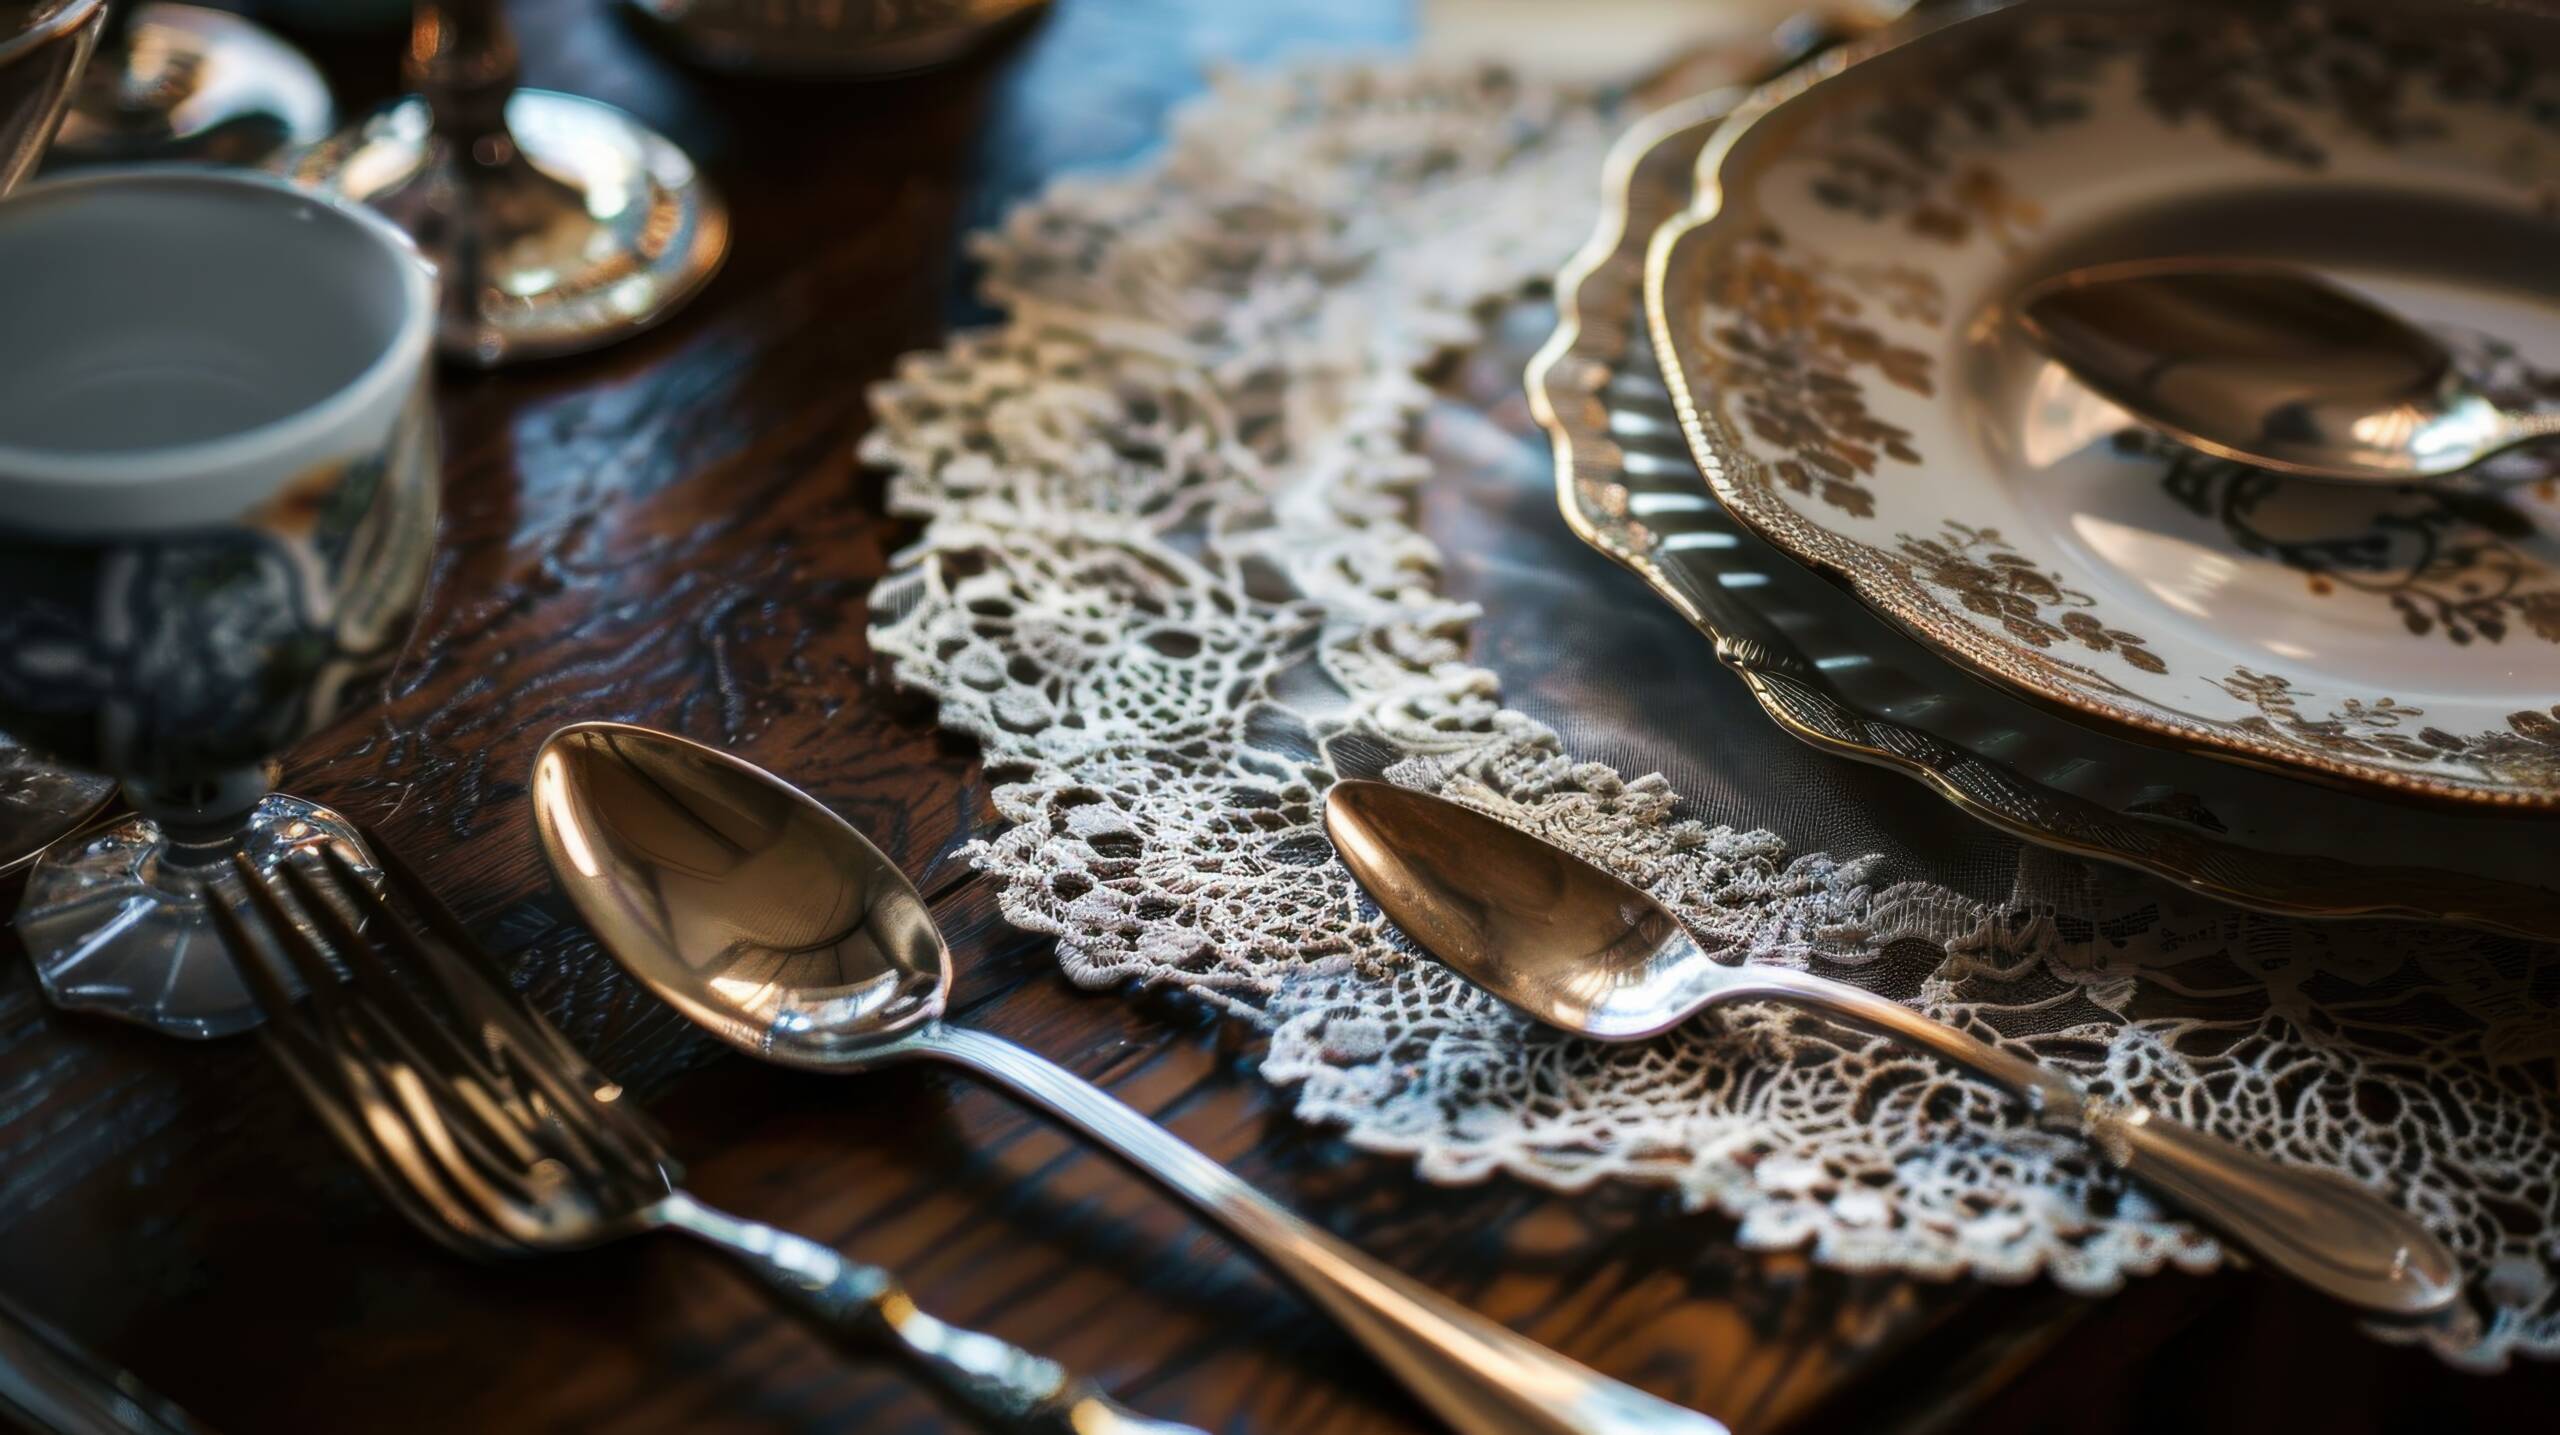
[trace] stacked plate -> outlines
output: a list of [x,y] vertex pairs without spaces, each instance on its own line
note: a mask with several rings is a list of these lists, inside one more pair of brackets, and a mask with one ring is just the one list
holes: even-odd
[[1532,396],[1555,439],[1563,510],[1585,539],[1633,569],[1709,636],[1778,722],[1812,743],[1904,770],[2020,837],[2127,864],[2257,908],[2318,915],[2387,914],[2560,935],[2560,448],[2518,451],[2451,485],[2341,488],[2206,457],[2146,431],[2021,340],[2012,308],[2036,281],[2093,262],[2200,254],[2283,260],[2375,296],[2444,338],[2476,381],[2515,402],[2560,400],[2560,288],[2547,262],[2560,233],[2560,21],[2469,2],[2248,6],[2045,0],[1975,10],[1829,58],[1743,100],[1707,95],[1654,113],[1613,154],[1601,229],[1559,282],[1563,324],[1530,372]]

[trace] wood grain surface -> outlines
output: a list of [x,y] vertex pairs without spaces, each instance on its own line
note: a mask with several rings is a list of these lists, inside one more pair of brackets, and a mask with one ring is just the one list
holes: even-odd
[[[1180,999],[1077,993],[950,854],[988,819],[973,755],[880,681],[864,640],[864,596],[905,534],[852,460],[866,382],[970,312],[955,238],[1058,169],[1138,152],[1208,60],[1263,58],[1296,42],[1399,44],[1411,25],[1393,5],[1064,0],[1041,27],[950,73],[866,87],[760,86],[695,79],[645,49],[595,0],[516,4],[529,80],[626,104],[685,144],[734,200],[737,251],[706,297],[667,328],[593,357],[488,376],[446,376],[447,509],[431,600],[385,703],[291,754],[285,785],[375,825],[515,964],[520,982],[665,1121],[702,1197],[895,1268],[933,1311],[1066,1360],[1146,1411],[1232,1432],[1404,1432],[1428,1423],[1343,1337],[1147,1186],[979,1087],[915,1068],[839,1080],[784,1073],[720,1053],[620,977],[551,891],[530,840],[523,784],[539,738],[573,718],[644,721],[728,748],[790,776],[862,826],[938,899],[962,965],[957,1012],[1094,1078],[1301,1211],[1436,1286],[1601,1369],[1716,1414],[1738,1429],[2284,1429],[2385,1430],[2422,1411],[2460,1423],[2554,1409],[2550,1371],[2468,1378],[2358,1336],[2342,1316],[2265,1279],[2156,1277],[2101,1303],[2028,1287],[1921,1286],[1736,1251],[1730,1223],[1634,1190],[1561,1198],[1506,1182],[1443,1190],[1292,1121],[1254,1073],[1251,1041]],[[894,1368],[826,1351],[693,1251],[652,1243],[503,1267],[462,1263],[407,1230],[342,1161],[251,1041],[189,1045],[49,1010],[18,961],[0,962],[0,1288],[226,1431],[927,1431],[951,1421]],[[1552,545],[1552,504],[1455,444],[1425,515],[1436,535],[1499,546],[1507,526]],[[397,36],[315,41],[352,108],[391,89]],[[1515,352],[1452,371],[1453,411],[1517,432]],[[1545,700],[1570,704],[1574,679],[1542,671],[1539,608],[1497,611],[1487,639]],[[1603,559],[1567,553],[1565,572],[1633,608],[1647,600]],[[1697,682],[1726,682],[1700,650]]]

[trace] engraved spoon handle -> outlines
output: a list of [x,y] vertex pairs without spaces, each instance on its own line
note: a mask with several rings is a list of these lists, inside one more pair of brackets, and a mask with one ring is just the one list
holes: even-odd
[[953,1326],[922,1311],[888,1272],[844,1258],[832,1249],[791,1233],[731,1216],[678,1191],[661,1200],[649,1213],[653,1227],[683,1233],[728,1257],[828,1340],[873,1351],[886,1345],[960,1407],[990,1428],[1027,1435],[1204,1435],[1194,1427],[1151,1419],[1118,1403],[1089,1381],[1071,1376],[1060,1366],[989,1335]]
[[1178,1196],[1305,1293],[1453,1428],[1468,1435],[1726,1435],[1719,1423],[1606,1377],[1457,1304],[1305,1222],[1146,1117],[1063,1068],[999,1037],[936,1024],[906,1039],[903,1051],[938,1058],[992,1079],[1026,1102],[1063,1120]]
[[1990,1079],[2025,1100],[2043,1126],[2080,1134],[2114,1165],[2166,1194],[2186,1210],[2315,1289],[2380,1315],[2416,1320],[2442,1311],[2460,1292],[2460,1273],[2451,1255],[2420,1223],[2373,1192],[2331,1172],[2286,1167],[2138,1105],[2093,1097],[2065,1077],[1887,998],[1809,973],[1753,966],[1750,985],[1907,1042]]

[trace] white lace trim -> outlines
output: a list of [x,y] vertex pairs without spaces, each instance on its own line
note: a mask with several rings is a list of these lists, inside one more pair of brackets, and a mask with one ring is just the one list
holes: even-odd
[[2455,932],[2282,922],[2169,896],[2157,885],[2030,852],[2011,903],[1988,907],[1921,883],[1871,891],[1863,862],[1788,854],[1774,837],[1681,821],[1667,784],[1568,759],[1551,730],[1500,706],[1494,675],[1464,660],[1470,609],[1437,596],[1434,550],[1407,520],[1426,363],[1475,336],[1477,310],[1551,273],[1587,227],[1612,119],[1605,102],[1491,72],[1335,65],[1219,81],[1158,158],[1132,175],[1062,181],[977,244],[1008,321],[907,360],[872,396],[880,418],[862,456],[892,471],[890,503],[927,526],[875,595],[875,646],[985,749],[1006,831],[973,849],[1015,923],[1057,937],[1060,963],[1080,984],[1175,983],[1222,1003],[1269,1033],[1265,1073],[1362,1148],[1413,1155],[1427,1179],[1464,1182],[1496,1170],[1567,1191],[1607,1178],[1656,1182],[1738,1218],[1746,1245],[1799,1246],[1840,1267],[2057,1281],[2090,1292],[2162,1266],[2213,1267],[2217,1243],[1941,1064],[1768,1007],[1713,1014],[1656,1043],[1605,1048],[1538,1030],[1410,952],[1334,863],[1317,820],[1323,787],[1351,770],[1454,794],[1593,857],[1664,899],[1719,950],[1848,977],[2232,1140],[2404,1192],[2475,1273],[2462,1316],[2422,1337],[2453,1361],[2495,1368],[2513,1351],[2560,1354],[2558,1014],[2531,981],[2549,951]]

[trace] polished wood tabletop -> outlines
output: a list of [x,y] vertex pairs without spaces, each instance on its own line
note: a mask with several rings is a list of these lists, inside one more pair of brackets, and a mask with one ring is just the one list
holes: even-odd
[[[911,528],[884,515],[880,480],[855,465],[865,383],[974,316],[958,238],[1060,170],[1138,154],[1210,61],[1260,61],[1307,41],[1379,49],[1412,43],[1417,17],[1398,4],[1060,0],[1046,21],[950,72],[869,86],[761,85],[697,78],[647,48],[597,0],[524,0],[515,6],[529,81],[623,103],[685,145],[732,199],[737,247],[724,274],[675,322],[595,356],[443,382],[447,501],[430,600],[385,701],[290,755],[284,786],[372,824],[472,921],[532,996],[664,1121],[701,1197],[896,1269],[930,1310],[1061,1359],[1145,1411],[1222,1431],[1375,1432],[1429,1429],[1428,1417],[1297,1298],[1137,1179],[979,1086],[916,1067],[833,1081],[759,1066],[714,1047],[619,975],[552,890],[532,842],[524,790],[535,744],[560,723],[606,717],[667,727],[783,772],[861,825],[934,896],[962,962],[956,1010],[1099,1081],[1303,1213],[1444,1291],[1608,1373],[1715,1414],[1738,1429],[2354,1430],[2511,1424],[2560,1408],[2549,1369],[2473,1377],[2359,1334],[2344,1315],[2263,1276],[2151,1277],[2111,1297],[1855,1276],[1734,1247],[1731,1222],[1637,1189],[1560,1196],[1504,1181],[1446,1190],[1296,1122],[1256,1073],[1253,1036],[1178,998],[1077,992],[953,852],[992,820],[975,754],[885,682],[865,644],[866,594]],[[49,1009],[20,961],[0,963],[0,1289],[225,1431],[929,1431],[954,1422],[893,1365],[825,1348],[696,1251],[656,1242],[505,1266],[464,1263],[407,1229],[342,1160],[252,1040],[190,1045]],[[1506,675],[1545,709],[1570,709],[1589,674],[1555,663],[1557,591],[1595,584],[1630,611],[1650,605],[1634,582],[1561,535],[1518,410],[1519,346],[1498,336],[1447,375],[1450,411],[1517,437],[1510,461],[1447,443],[1423,519],[1451,545],[1537,544],[1550,583],[1511,599],[1464,564]],[[392,91],[398,36],[311,38],[353,108]],[[1700,642],[1672,623],[1662,662],[1705,691],[1732,687]],[[1803,768],[1856,793],[1897,779],[1803,753]]]

